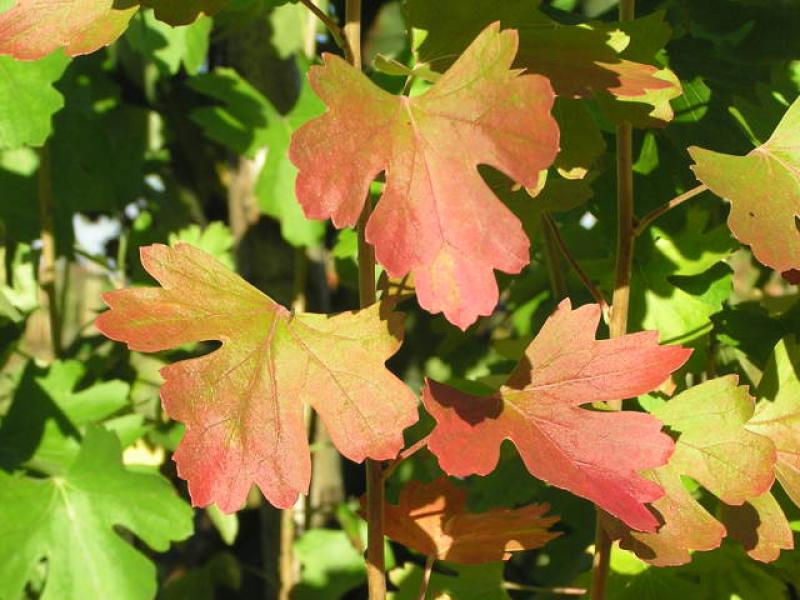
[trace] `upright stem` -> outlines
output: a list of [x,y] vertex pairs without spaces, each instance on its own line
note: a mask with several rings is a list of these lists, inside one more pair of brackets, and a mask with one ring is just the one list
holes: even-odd
[[[384,481],[381,463],[368,459],[366,463],[366,480],[368,540],[366,561],[369,593],[370,600],[385,600],[386,594],[384,544]],[[362,308],[374,304],[376,300],[375,269],[375,256],[373,247],[367,242],[365,235],[366,226],[372,211],[370,199],[366,198],[363,210],[358,223],[358,260],[360,304]],[[361,45],[361,0],[346,0],[345,21],[344,31],[347,42],[352,51],[352,63],[358,70],[362,68]]]
[[546,220],[544,219],[542,229],[544,242],[545,258],[552,294],[553,292],[555,302],[559,302],[568,295],[568,291],[561,262],[560,253],[554,233]]
[[38,176],[38,189],[42,251],[39,272],[39,284],[47,299],[51,341],[53,358],[57,358],[61,355],[62,322],[56,287],[56,247],[54,217],[54,207],[51,158],[49,146],[47,142],[40,150],[40,162]]
[[[630,284],[634,243],[635,239],[634,224],[633,154],[632,145],[632,124],[624,121],[616,127],[618,229],[617,256],[614,291],[609,326],[611,339],[623,336],[627,333],[630,294]],[[601,513],[598,509],[597,518],[591,592],[591,600],[604,600],[606,596],[606,586],[612,549],[612,540],[601,525]],[[635,17],[635,0],[619,0],[619,21],[629,21]],[[622,406],[621,400],[609,404],[611,409],[620,410]]]

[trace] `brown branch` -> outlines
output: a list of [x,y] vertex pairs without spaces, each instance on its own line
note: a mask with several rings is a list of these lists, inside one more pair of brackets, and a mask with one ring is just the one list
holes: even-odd
[[38,175],[38,194],[41,229],[40,233],[42,248],[39,269],[39,285],[47,300],[47,308],[50,327],[51,347],[53,358],[58,358],[61,353],[62,327],[63,325],[56,287],[56,267],[57,255],[54,219],[54,194],[52,180],[52,167],[49,143],[45,143],[39,153],[40,161]]
[[418,600],[425,600],[430,582],[434,564],[436,560],[436,556],[427,556],[424,570],[423,577],[418,595]]
[[551,215],[545,213],[544,218],[546,229],[551,234],[553,241],[558,248],[561,254],[570,265],[596,302],[600,305],[604,315],[608,313],[608,303],[601,291],[599,290],[580,266],[577,261],[571,253],[560,233],[558,226],[553,219]]
[[343,50],[345,58],[350,64],[355,64],[353,49],[343,29],[328,15],[317,6],[316,6],[312,0],[300,0],[300,2],[310,10],[316,17],[320,19],[331,34],[336,44]]
[[634,236],[638,237],[645,231],[650,224],[665,213],[691,199],[709,189],[705,184],[701,184],[672,199],[668,202],[660,207],[652,211],[646,215],[639,221],[634,230]]
[[427,446],[430,436],[430,435],[424,437],[401,452],[396,459],[395,459],[384,469],[383,474],[384,480],[388,479],[400,465],[404,461],[419,451]]

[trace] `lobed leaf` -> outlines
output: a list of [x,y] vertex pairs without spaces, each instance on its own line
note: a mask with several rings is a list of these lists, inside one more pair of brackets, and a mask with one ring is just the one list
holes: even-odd
[[140,249],[143,266],[163,287],[112,291],[103,296],[111,310],[98,317],[96,327],[111,339],[126,342],[133,351],[154,352],[197,341],[219,340],[223,346],[208,355],[163,367],[162,401],[167,415],[186,424],[186,434],[174,456],[180,476],[187,480],[194,505],[205,506],[215,501],[225,513],[240,509],[253,482],[257,484],[271,503],[283,508],[292,506],[300,493],[307,492],[310,476],[310,459],[302,406],[307,403],[319,413],[336,447],[346,457],[357,462],[393,458],[403,445],[402,430],[417,420],[416,399],[409,389],[385,368],[384,361],[398,350],[402,336],[402,319],[398,313],[383,314],[380,305],[331,317],[314,314],[294,315],[203,252],[185,243],[171,248],[159,244]]
[[324,65],[310,70],[311,85],[328,107],[328,112],[295,131],[289,156],[299,170],[295,192],[308,218],[331,219],[338,228],[356,225],[372,181],[383,171],[386,176],[386,189],[366,227],[366,239],[375,246],[377,259],[392,277],[414,276],[420,306],[433,313],[443,312],[448,320],[464,329],[482,315],[491,314],[499,296],[492,269],[517,274],[528,262],[529,243],[517,218],[495,198],[475,168],[479,163],[493,166],[529,188],[536,184],[539,172],[551,164],[558,150],[558,129],[550,113],[554,96],[547,79],[510,69],[517,49],[517,33],[490,24],[449,69],[424,95],[413,98],[392,96],[371,83],[367,77],[338,57],[326,55]]
[[544,517],[550,505],[536,504],[514,509],[494,509],[481,513],[466,512],[467,492],[449,481],[445,476],[430,483],[411,481],[402,487],[398,504],[387,504],[385,508],[385,531],[387,536],[425,555],[461,564],[478,564],[509,559],[513,552],[538,548],[559,536],[560,532],[550,532],[548,528],[558,521],[557,517]]
[[642,332],[611,340],[595,340],[594,335],[600,316],[600,307],[589,304],[574,310],[566,299],[545,324],[503,387],[492,397],[477,397],[429,380],[423,390],[423,403],[437,422],[428,445],[446,472],[451,475],[488,474],[496,467],[502,442],[507,438],[515,444],[528,470],[537,478],[591,500],[635,529],[654,531],[659,523],[645,505],[664,495],[660,486],[639,475],[639,471],[665,465],[674,447],[670,437],[660,432],[661,422],[645,413],[592,411],[580,408],[582,404],[627,398],[655,389],[689,358],[691,349],[658,346],[656,332]]
[[695,163],[693,167],[696,176],[716,194],[731,201],[731,209],[727,225],[740,242],[751,246],[754,255],[759,261],[781,273],[800,269],[800,97],[790,107],[768,141],[745,156],[734,156],[694,147],[688,149]]

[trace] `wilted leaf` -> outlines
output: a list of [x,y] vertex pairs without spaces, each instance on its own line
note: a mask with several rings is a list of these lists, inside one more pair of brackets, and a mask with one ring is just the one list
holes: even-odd
[[443,477],[428,484],[412,481],[404,485],[400,493],[398,505],[387,504],[385,508],[385,532],[388,537],[428,556],[461,564],[477,564],[509,559],[514,552],[542,547],[561,533],[548,530],[559,518],[543,516],[550,509],[548,504],[535,504],[515,509],[494,509],[481,513],[470,513],[466,511],[467,492]]
[[611,340],[595,340],[595,331],[600,318],[600,307],[591,304],[573,310],[566,299],[547,321],[504,386],[492,397],[476,397],[431,381],[423,389],[423,403],[438,422],[427,445],[450,475],[489,474],[497,464],[501,442],[509,438],[516,446],[528,470],[538,478],[591,500],[636,529],[654,531],[658,522],[645,505],[664,495],[661,488],[637,472],[665,464],[674,449],[671,439],[661,432],[661,422],[645,413],[592,411],[580,408],[582,404],[620,399],[642,394],[659,386],[689,358],[690,349],[658,346],[656,332],[642,332]]
[[743,243],[751,246],[754,255],[759,261],[781,273],[800,268],[800,99],[796,99],[788,110],[768,141],[745,156],[732,156],[695,147],[688,149],[696,164],[692,167],[698,179],[708,186],[714,193],[730,201],[731,209],[728,224],[734,235]]
[[298,169],[297,196],[308,218],[331,218],[338,228],[356,225],[372,181],[383,171],[386,175],[386,189],[366,228],[366,237],[375,247],[377,259],[393,278],[413,272],[420,305],[431,313],[443,312],[448,320],[463,328],[494,309],[499,295],[492,269],[516,274],[527,264],[529,243],[518,220],[491,193],[475,168],[479,163],[493,166],[529,188],[538,182],[538,173],[552,162],[558,149],[558,129],[550,113],[554,95],[546,79],[509,69],[517,50],[517,33],[511,30],[500,32],[497,24],[487,27],[454,64],[424,95],[413,98],[390,96],[341,59],[327,55],[324,66],[311,68],[310,79],[315,90],[330,109],[295,132],[289,154]]
[[165,382],[160,394],[167,414],[187,425],[185,436],[174,456],[180,476],[187,479],[194,504],[203,506],[216,502],[223,511],[230,512],[240,508],[252,483],[257,483],[272,504],[287,508],[309,487],[310,458],[302,405],[309,404],[317,410],[338,450],[352,461],[393,458],[403,445],[402,430],[417,420],[416,399],[409,389],[385,368],[384,361],[398,350],[402,333],[400,314],[382,315],[379,306],[331,317],[309,313],[294,315],[203,252],[185,243],[173,248],[157,245],[140,249],[143,267],[164,287],[117,290],[103,296],[112,309],[99,317],[96,326],[110,338],[126,342],[132,350],[151,352],[205,340],[220,340],[222,348],[202,357],[177,363],[161,369]]
[[35,479],[0,471],[0,574],[0,598],[20,598],[31,571],[40,560],[47,559],[47,580],[41,600],[60,600],[70,598],[102,598],[106,600],[150,600],[156,593],[156,570],[153,564],[114,530],[122,526],[155,551],[167,551],[170,541],[185,539],[192,533],[192,511],[174,492],[162,476],[129,472],[122,464],[119,444],[114,434],[98,428],[90,428],[75,461],[63,477]]

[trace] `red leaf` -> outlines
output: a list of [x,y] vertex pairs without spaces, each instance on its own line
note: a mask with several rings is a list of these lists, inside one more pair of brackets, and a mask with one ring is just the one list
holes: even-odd
[[515,444],[528,470],[540,479],[591,500],[635,529],[653,531],[659,523],[645,505],[664,495],[660,486],[640,476],[638,472],[665,464],[675,447],[670,437],[660,432],[661,423],[652,416],[637,412],[601,412],[578,408],[582,404],[626,398],[654,390],[688,359],[691,350],[675,346],[658,346],[656,332],[643,332],[600,342],[593,337],[601,314],[598,305],[587,305],[574,310],[566,299],[547,321],[504,386],[493,397],[479,398],[431,381],[423,389],[423,402],[437,422],[427,446],[439,459],[441,467],[450,475],[489,474],[497,464],[501,442],[507,438]]
[[428,556],[463,564],[476,564],[507,560],[513,552],[538,548],[559,536],[561,532],[552,532],[547,529],[559,520],[557,516],[542,516],[550,509],[548,504],[533,504],[519,509],[494,509],[479,514],[466,512],[467,492],[443,477],[428,484],[412,481],[403,487],[397,505],[387,504],[385,508],[385,531],[387,536],[404,545]]
[[370,82],[368,78],[338,57],[326,55],[324,66],[311,69],[310,78],[312,86],[330,109],[295,132],[289,155],[299,170],[296,186],[298,198],[308,218],[331,219],[338,228],[356,225],[371,183],[383,171],[386,175],[386,189],[365,230],[368,241],[375,246],[377,259],[393,278],[413,272],[420,305],[432,313],[443,312],[448,320],[464,329],[482,315],[490,315],[499,297],[492,269],[517,274],[529,261],[529,242],[518,219],[494,196],[475,168],[479,164],[490,164],[529,188],[536,184],[539,172],[551,164],[558,150],[558,128],[550,112],[555,97],[547,79],[509,69],[517,51],[517,33],[494,24],[485,29],[457,61],[425,95],[414,98],[391,96]]
[[302,406],[309,403],[320,415],[339,451],[353,461],[393,458],[403,445],[402,430],[417,420],[416,399],[409,389],[386,369],[383,362],[400,348],[403,321],[398,313],[381,316],[379,306],[331,317],[314,314],[294,315],[203,252],[185,243],[173,248],[157,244],[141,249],[142,265],[163,287],[120,290],[103,295],[111,310],[98,317],[96,327],[111,339],[126,342],[131,349],[150,353],[197,341],[220,340],[223,346],[210,354],[163,367],[162,399],[166,413],[187,425],[185,436],[174,456],[180,476],[187,479],[194,504],[202,506],[215,502],[226,512],[240,508],[252,483],[257,483],[272,504],[287,508],[309,487],[310,463]]
[[116,40],[126,28],[129,21],[139,6],[135,4],[126,8],[115,8],[113,0],[60,0],[56,2],[49,0],[18,0],[17,4],[0,15],[0,54],[8,54],[23,60],[36,60],[60,48],[64,48],[67,54],[71,56],[90,53]]

